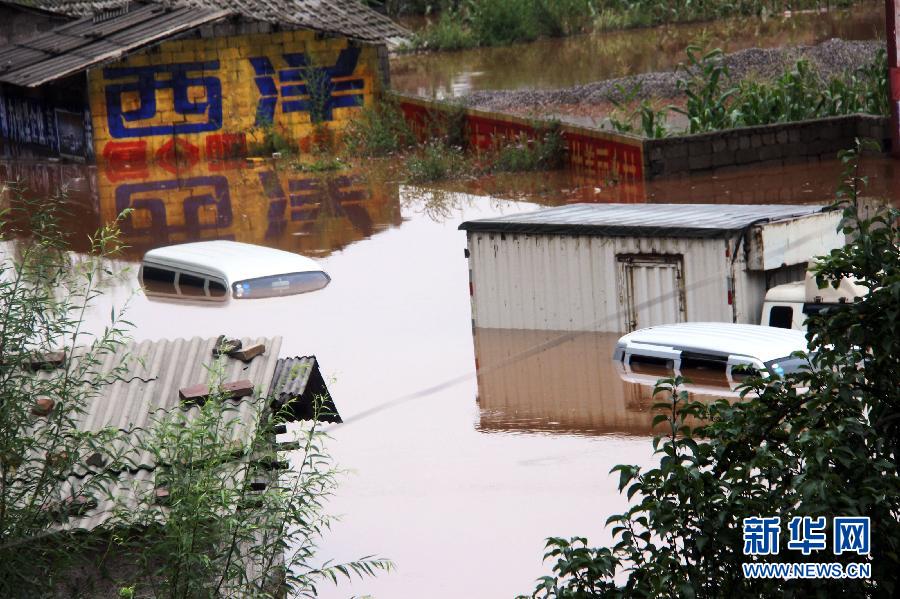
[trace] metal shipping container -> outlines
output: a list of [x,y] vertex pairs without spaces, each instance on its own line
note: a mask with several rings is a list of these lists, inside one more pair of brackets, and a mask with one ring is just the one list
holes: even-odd
[[521,214],[464,222],[459,228],[467,231],[473,327],[491,328],[613,332],[622,333],[652,325],[688,321],[757,322],[766,289],[774,283],[802,279],[809,259],[843,245],[844,235],[836,230],[841,214],[821,206],[789,205],[633,204],[576,204]]

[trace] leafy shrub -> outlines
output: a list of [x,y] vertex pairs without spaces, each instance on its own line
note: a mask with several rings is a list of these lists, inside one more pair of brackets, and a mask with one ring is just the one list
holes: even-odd
[[424,183],[440,181],[461,175],[466,167],[467,162],[460,148],[448,146],[441,139],[427,144],[419,151],[408,156],[405,162],[405,170],[407,181],[414,183]]
[[349,155],[359,157],[386,156],[407,148],[415,143],[415,138],[397,102],[390,99],[384,99],[374,105],[365,107],[350,123],[343,134],[343,143]]
[[530,140],[523,136],[513,142],[504,142],[495,151],[494,155],[489,158],[487,169],[494,172],[515,172],[559,169],[562,165],[565,157],[565,144],[558,122],[545,129],[536,131],[536,139]]
[[438,19],[416,36],[413,42],[413,47],[418,47],[451,51],[470,48],[479,45],[475,35],[471,29],[466,25],[460,12],[450,9],[441,13]]

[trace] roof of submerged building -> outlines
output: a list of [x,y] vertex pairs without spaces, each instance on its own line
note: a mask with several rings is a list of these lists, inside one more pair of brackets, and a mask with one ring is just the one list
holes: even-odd
[[13,2],[21,6],[70,15],[76,18],[51,29],[0,47],[0,81],[24,87],[36,87],[77,73],[97,65],[120,59],[133,52],[202,26],[235,17],[268,24],[287,30],[303,28],[327,34],[335,34],[373,43],[394,43],[407,36],[408,32],[388,18],[354,0],[193,0],[189,2],[161,2],[131,3],[114,0],[91,2],[60,0],[36,0]]
[[116,10],[127,10],[136,6],[154,5],[172,8],[198,8],[210,10],[221,10],[253,20],[264,21],[284,27],[300,27],[328,33],[338,34],[362,40],[382,42],[407,36],[409,32],[386,16],[379,13],[358,0],[149,0],[145,2],[132,2],[128,0],[13,0],[15,4],[76,17],[94,16]]

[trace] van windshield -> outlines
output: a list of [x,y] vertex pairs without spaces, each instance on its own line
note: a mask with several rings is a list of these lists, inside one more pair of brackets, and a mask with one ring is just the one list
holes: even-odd
[[319,271],[312,271],[264,277],[235,282],[233,285],[234,297],[240,299],[252,299],[273,297],[305,293],[322,289],[329,284],[330,278],[326,273]]

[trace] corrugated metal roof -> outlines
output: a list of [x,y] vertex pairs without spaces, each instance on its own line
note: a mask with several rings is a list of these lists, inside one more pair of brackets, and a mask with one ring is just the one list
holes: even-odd
[[[312,418],[318,415],[317,420],[324,422],[342,422],[323,379],[315,356],[298,357],[279,359],[275,371],[272,382],[272,397],[280,405],[295,402],[290,406],[293,417],[299,420]],[[319,415],[315,414],[314,404],[316,400],[321,401]]]
[[[125,364],[125,374],[116,382],[92,396],[76,424],[81,431],[96,431],[109,427],[128,433],[117,446],[108,448],[108,454],[121,456],[127,468],[103,484],[105,493],[93,493],[99,505],[82,516],[68,521],[67,527],[92,529],[107,519],[116,501],[128,504],[137,500],[133,494],[149,485],[152,491],[153,471],[157,466],[151,452],[132,449],[142,435],[149,433],[160,416],[182,406],[178,390],[191,385],[208,383],[216,339],[193,338],[129,343],[105,354],[96,370],[101,376],[110,375],[119,364]],[[237,421],[231,432],[233,441],[246,443],[254,437],[261,398],[268,398],[282,340],[275,338],[241,339],[245,347],[259,343],[266,345],[266,351],[247,363],[228,357],[222,358],[222,383],[250,379],[256,391],[253,396],[231,401],[233,408],[228,414],[228,419]],[[63,489],[63,497],[68,492],[78,494],[85,481],[90,481],[89,473],[97,473],[105,467],[81,463],[74,468]],[[60,371],[41,371],[37,376],[46,377],[60,376]]]
[[51,30],[0,48],[0,81],[24,87],[35,87],[79,72],[99,63],[119,59],[132,51],[202,25],[214,22],[230,15],[232,11],[213,8],[170,8],[159,5],[147,5],[96,23],[90,17],[62,25]]
[[[293,26],[342,35],[366,41],[381,42],[393,41],[408,37],[409,32],[386,16],[379,13],[357,0],[157,0],[154,4],[185,7],[189,6],[207,9],[226,10],[252,20],[257,20],[288,27]],[[49,11],[75,16],[83,16],[126,6],[129,0],[35,0],[31,2],[20,1],[19,3]]]
[[605,236],[674,237],[710,238],[745,229],[754,224],[783,220],[822,212],[827,207],[816,205],[734,205],[706,204],[574,204],[539,210],[534,212],[468,221],[461,224],[459,229],[468,231]]

